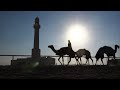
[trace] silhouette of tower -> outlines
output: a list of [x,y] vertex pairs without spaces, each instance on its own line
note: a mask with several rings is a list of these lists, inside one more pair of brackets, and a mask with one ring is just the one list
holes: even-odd
[[32,58],[40,58],[40,54],[39,43],[39,28],[40,30],[39,18],[37,16],[35,19],[35,23],[33,27],[34,29],[34,48],[32,50]]
[[[16,67],[17,66],[25,67],[26,66],[34,67],[40,65],[38,66],[44,66],[55,65],[55,58],[51,58],[50,56],[43,56],[45,57],[41,56],[41,50],[39,48],[39,30],[40,28],[39,19],[37,16],[35,19],[35,22],[33,26],[34,30],[34,46],[32,50],[32,57],[28,58],[21,58],[23,59],[19,58],[16,60],[11,60],[11,65]],[[37,62],[37,65],[36,64]]]

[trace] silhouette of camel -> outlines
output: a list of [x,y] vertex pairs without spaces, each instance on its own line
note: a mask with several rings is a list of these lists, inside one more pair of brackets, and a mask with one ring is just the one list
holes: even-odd
[[62,63],[60,61],[61,56],[62,57],[63,65],[64,65],[64,61],[63,56],[68,54],[68,49],[70,48],[66,47],[63,47],[58,50],[55,49],[53,45],[49,45],[48,48],[52,48],[50,49],[55,53],[57,54],[55,55],[59,55],[59,56],[58,60],[61,64],[62,66]]
[[65,55],[69,55],[70,59],[68,62],[68,66],[71,60],[71,58],[75,58],[76,59],[75,55],[76,53],[71,49],[70,51],[69,47],[63,47],[58,50],[55,50],[54,46],[53,45],[49,45],[48,48],[51,48],[54,53],[56,53],[56,55],[59,55],[58,61],[62,64],[61,65],[63,64],[60,62],[60,58],[62,57],[62,61],[64,66],[64,61],[63,56]]
[[77,63],[79,62],[77,58],[76,57],[76,51],[75,53],[72,49],[68,51],[70,52],[68,54],[70,58],[68,62],[68,66],[69,64],[70,63],[72,58],[75,58]]
[[119,46],[117,45],[115,45],[115,50],[112,48],[108,46],[104,46],[100,48],[96,54],[95,58],[96,56],[96,64],[98,60],[100,57],[103,64],[104,66],[103,60],[104,56],[104,52],[108,57],[108,61],[109,61],[109,57],[112,56],[113,56],[113,57],[115,61],[115,53],[117,52],[117,48],[119,48]]
[[112,56],[113,56],[113,57],[115,61],[115,54],[117,51],[118,48],[119,50],[119,46],[117,45],[115,45],[115,49],[112,48],[108,46],[104,46],[103,49],[104,49],[104,53],[108,56],[108,61],[109,59],[109,57]]
[[89,64],[89,57],[92,61],[93,64],[93,59],[91,58],[91,54],[88,50],[84,49],[78,49],[80,50],[76,51],[76,55],[78,62],[80,58],[81,64],[82,64],[81,58],[84,54],[86,57],[85,56],[86,59],[86,64],[88,62]]
[[79,61],[78,60],[78,58],[77,60],[75,54],[77,53],[73,51],[72,46],[70,40],[68,40],[68,49],[69,47],[68,51],[69,49],[68,53],[70,60],[69,58],[68,64],[68,66],[71,61],[71,58],[75,58],[78,66]]
[[104,66],[103,60],[104,56],[104,50],[102,46],[101,49],[100,47],[95,56],[96,60],[95,66],[96,65],[98,60],[101,58],[101,61]]

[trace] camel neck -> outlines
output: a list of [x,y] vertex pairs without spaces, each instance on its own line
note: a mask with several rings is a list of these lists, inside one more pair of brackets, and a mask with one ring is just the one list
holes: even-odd
[[115,54],[117,51],[117,47],[115,45]]
[[55,53],[57,53],[57,49],[56,51],[54,47],[51,47],[52,51]]

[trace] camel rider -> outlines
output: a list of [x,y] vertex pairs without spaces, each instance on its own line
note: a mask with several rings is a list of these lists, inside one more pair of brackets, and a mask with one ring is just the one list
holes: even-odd
[[68,42],[68,47],[72,49],[71,43],[69,39]]
[[68,52],[70,53],[71,49],[72,51],[72,46],[70,40],[68,40],[68,48],[69,48]]

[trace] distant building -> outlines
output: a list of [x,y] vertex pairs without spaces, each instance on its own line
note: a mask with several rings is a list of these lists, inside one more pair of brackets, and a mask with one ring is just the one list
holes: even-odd
[[36,66],[42,66],[55,65],[55,58],[47,57],[40,57],[39,59],[27,58],[19,58],[16,60],[11,60],[11,65],[14,66],[23,66],[27,65]]
[[34,45],[32,51],[32,55],[31,56],[33,57],[29,58],[24,58],[26,59],[20,58],[16,60],[11,60],[11,65],[14,66],[23,66],[27,65],[36,66],[42,66],[55,65],[55,58],[47,57],[41,57],[41,50],[39,48],[39,30],[40,28],[39,19],[37,16],[35,19],[34,27],[33,25],[34,29]]

